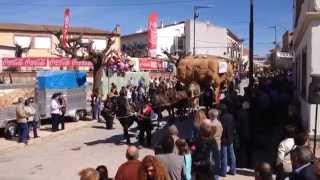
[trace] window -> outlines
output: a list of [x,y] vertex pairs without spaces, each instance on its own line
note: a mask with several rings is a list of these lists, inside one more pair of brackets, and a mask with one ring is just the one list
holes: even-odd
[[17,44],[24,48],[25,47],[29,47],[29,46],[31,42],[31,37],[29,36],[15,36],[14,39],[14,44]]
[[34,40],[34,48],[41,49],[51,49],[51,38],[49,37],[35,37]]

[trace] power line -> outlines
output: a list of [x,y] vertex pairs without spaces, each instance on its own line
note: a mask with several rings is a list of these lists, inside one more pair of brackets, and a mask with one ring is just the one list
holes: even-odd
[[164,1],[148,2],[144,2],[124,3],[112,3],[96,4],[92,3],[88,4],[78,4],[74,3],[64,4],[58,4],[38,3],[9,3],[11,2],[4,3],[0,3],[1,6],[48,6],[67,7],[89,7],[102,8],[119,6],[123,7],[136,6],[140,6],[159,5],[178,4],[184,4],[196,2],[203,2],[208,1],[209,3],[209,0],[162,0]]

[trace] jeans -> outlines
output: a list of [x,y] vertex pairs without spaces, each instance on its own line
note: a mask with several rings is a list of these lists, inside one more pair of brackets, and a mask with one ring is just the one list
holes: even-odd
[[[28,131],[29,132],[32,126],[33,134],[34,138],[38,137],[37,130],[38,126],[38,122],[36,121],[30,121],[32,122],[28,122]],[[28,137],[29,137],[29,133],[28,133]]]
[[236,174],[236,158],[235,156],[233,144],[228,144],[230,145],[222,145],[221,148],[221,176],[224,177],[226,176],[227,172],[228,160],[230,163],[230,173],[235,174]]
[[28,132],[29,134],[28,127],[27,123],[18,123],[18,142],[22,143],[26,143],[27,142]]
[[219,175],[215,175],[214,178],[214,180],[219,180]]
[[60,120],[58,119],[60,119],[60,115],[58,114],[51,114],[52,131],[54,131],[52,132],[58,131],[58,125]]

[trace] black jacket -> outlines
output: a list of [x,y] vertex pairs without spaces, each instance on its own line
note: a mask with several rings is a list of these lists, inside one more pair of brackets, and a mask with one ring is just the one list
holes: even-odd
[[222,137],[221,141],[222,145],[229,145],[233,143],[234,139],[235,126],[234,122],[234,118],[232,114],[230,113],[223,113],[220,118],[222,126],[223,126],[223,130]]
[[193,153],[192,154],[192,171],[195,175],[197,180],[198,179],[205,180],[211,180],[215,178],[213,177],[219,173],[220,163],[220,155],[216,141],[213,139],[206,139],[198,138],[193,144],[195,149]]
[[293,178],[293,180],[317,180],[315,173],[314,167],[315,166],[311,164],[301,170],[299,173],[294,173]]

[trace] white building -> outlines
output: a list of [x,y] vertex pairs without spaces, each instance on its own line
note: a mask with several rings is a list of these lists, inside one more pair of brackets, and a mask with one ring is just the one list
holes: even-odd
[[[196,21],[196,41],[195,45],[196,49],[196,54],[202,54],[219,56],[236,60],[240,60],[242,56],[242,49],[243,47],[242,40],[239,38],[227,28],[216,26],[209,23],[204,22]],[[192,54],[193,50],[193,33],[193,26],[193,20],[188,20],[185,22],[181,22],[164,26],[162,25],[158,28],[157,37],[157,53],[160,58],[166,58],[166,56],[162,53],[162,49],[168,50],[171,53],[175,53],[181,51]],[[147,31],[122,36],[121,41],[123,49],[128,49],[136,47],[138,49],[137,56],[147,56]],[[139,52],[143,50],[143,53]]]
[[[185,24],[184,22],[179,22],[177,23],[166,25],[161,24],[157,31],[157,46],[156,53],[159,58],[166,58],[166,55],[162,54],[162,50],[167,50],[171,53],[176,52],[180,50],[185,50],[184,46]],[[148,32],[146,31],[141,31],[143,32],[132,33],[134,34],[125,35],[121,37],[121,42],[123,50],[125,51],[132,48],[136,51],[133,55],[138,56],[148,56],[147,52],[147,48],[148,38],[147,40]]]
[[[304,126],[310,130],[310,133],[312,133],[314,128],[315,122],[315,105],[310,105],[308,102],[308,88],[311,81],[310,74],[320,74],[320,10],[320,0],[294,0],[293,17],[294,23],[294,35],[293,42],[295,64],[294,67],[296,84],[298,89],[297,92],[300,97],[301,105],[301,109],[303,121]],[[320,126],[320,122],[318,123],[318,130]]]

